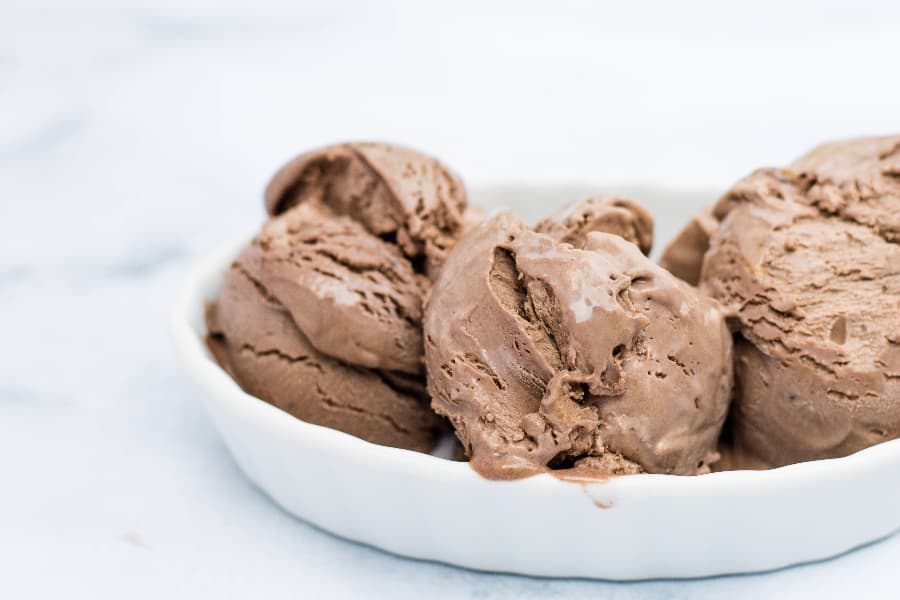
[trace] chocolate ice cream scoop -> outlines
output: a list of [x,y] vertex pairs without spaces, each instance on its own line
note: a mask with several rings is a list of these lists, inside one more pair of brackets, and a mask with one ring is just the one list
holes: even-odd
[[719,201],[713,213],[721,223],[706,254],[701,277],[701,290],[722,301],[742,339],[736,346],[736,396],[732,421],[736,450],[772,466],[822,458],[843,456],[873,444],[900,436],[900,182],[900,137],[860,139],[820,146],[785,169],[761,169],[740,182]]
[[461,234],[478,220],[477,212],[468,208],[463,184],[436,160],[406,149],[379,144],[346,144],[303,155],[277,172],[266,192],[266,205],[272,216],[229,271],[218,301],[208,307],[209,343],[219,361],[245,390],[306,420],[346,431],[375,442],[420,450],[431,449],[441,420],[430,410],[425,385],[422,332],[423,298],[447,251]]
[[251,247],[235,261],[226,273],[218,301],[207,308],[208,344],[218,362],[248,393],[261,398],[303,420],[334,428],[380,444],[424,451],[431,450],[440,425],[438,417],[428,408],[425,390],[414,382],[410,383],[401,375],[359,368],[320,353],[296,325],[291,313],[261,282],[257,248]]
[[583,247],[589,233],[593,231],[615,234],[637,245],[646,256],[652,248],[654,223],[651,213],[643,205],[630,199],[606,195],[599,195],[590,197],[564,208],[549,218],[542,220],[536,227],[536,231],[547,234],[559,241],[571,244],[577,248]]
[[510,213],[502,213],[476,227],[451,251],[425,307],[425,353],[433,408],[450,419],[475,469],[489,478],[511,478],[575,466],[603,474],[647,472],[689,474],[703,473],[717,457],[716,442],[726,414],[731,386],[731,338],[716,304],[644,257],[638,247],[614,234],[588,232],[580,249],[530,229]]
[[289,311],[294,322],[313,346],[322,353],[361,367],[394,370],[412,374],[423,373],[421,324],[424,277],[415,273],[409,260],[394,246],[369,233],[358,223],[344,216],[312,217],[300,206],[271,219],[253,241],[244,262],[254,261],[259,282]]
[[427,273],[436,274],[445,254],[461,233],[466,221],[467,195],[461,180],[437,160],[406,148],[378,143],[349,143],[332,146],[300,155],[281,168],[274,176],[265,192],[265,204],[270,215],[278,215],[299,204],[310,203],[323,207],[335,215],[345,215],[360,223],[370,233],[395,243],[409,259],[424,259]]

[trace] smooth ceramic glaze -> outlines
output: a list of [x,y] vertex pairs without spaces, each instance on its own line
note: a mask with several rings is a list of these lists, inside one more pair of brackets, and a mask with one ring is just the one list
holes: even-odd
[[900,440],[883,443],[845,458],[808,462],[766,471],[734,471],[694,477],[634,475],[596,483],[565,482],[546,474],[511,482],[486,481],[463,463],[418,453],[375,445],[341,432],[303,422],[244,392],[211,358],[204,345],[203,302],[216,297],[223,272],[246,238],[209,257],[198,267],[177,304],[173,322],[175,340],[189,374],[203,392],[207,408],[240,468],[283,509],[335,534],[405,556],[448,563],[474,569],[556,577],[585,577],[611,579],[682,578],[768,570],[830,557],[885,536],[900,528]]

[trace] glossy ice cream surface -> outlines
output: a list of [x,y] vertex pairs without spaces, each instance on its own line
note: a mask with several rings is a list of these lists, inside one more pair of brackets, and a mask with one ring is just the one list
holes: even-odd
[[[542,472],[587,478],[630,473],[702,474],[710,469],[777,466],[806,460],[842,456],[900,434],[900,136],[825,144],[785,168],[762,169],[751,174],[691,221],[664,251],[658,267],[646,258],[653,243],[653,217],[640,203],[619,196],[595,196],[570,205],[531,228],[504,212],[476,227],[482,213],[468,205],[463,182],[437,160],[405,148],[380,144],[343,144],[300,155],[276,173],[266,191],[267,223],[226,272],[221,295],[207,308],[208,344],[218,361],[245,390],[305,420],[338,429],[377,443],[423,451],[431,450],[448,417],[473,467],[488,478],[515,478]],[[727,459],[718,461],[717,443],[732,398],[724,445]]]
[[490,478],[514,478],[552,469],[578,468],[600,474],[622,474],[644,472],[690,474],[703,473],[717,457],[716,444],[727,410],[731,381],[731,340],[716,304],[648,260],[635,245],[612,233],[587,232],[580,249],[533,230],[507,212],[484,222],[461,240],[449,257],[426,305],[425,345],[432,404],[437,412],[449,417],[475,469]]

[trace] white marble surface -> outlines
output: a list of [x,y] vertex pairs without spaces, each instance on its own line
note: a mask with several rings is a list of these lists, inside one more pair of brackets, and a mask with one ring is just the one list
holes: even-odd
[[[0,446],[0,596],[12,598],[448,597],[539,598],[894,597],[900,581],[898,536],[834,560],[764,575],[624,584],[489,575],[397,558],[332,537],[277,510],[234,467],[175,360],[167,331],[168,309],[192,259],[261,218],[259,191],[275,165],[297,150],[337,139],[371,137],[402,141],[439,153],[472,181],[512,179],[670,182],[687,187],[723,186],[758,164],[783,162],[823,138],[900,130],[900,79],[896,75],[896,34],[900,9],[883,4],[757,2],[743,10],[712,2],[640,4],[554,3],[554,11],[527,3],[295,2],[73,1],[0,2]],[[660,215],[664,228],[674,228],[678,206]]]

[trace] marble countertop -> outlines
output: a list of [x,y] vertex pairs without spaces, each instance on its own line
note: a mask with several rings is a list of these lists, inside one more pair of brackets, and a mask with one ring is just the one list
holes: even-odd
[[[493,575],[403,559],[333,537],[278,510],[234,466],[179,366],[167,330],[172,300],[194,259],[262,219],[260,190],[275,167],[298,150],[345,138],[376,138],[405,142],[439,154],[474,183],[503,180],[665,183],[684,189],[720,189],[757,165],[784,162],[821,139],[900,130],[900,80],[893,75],[899,8],[873,4],[755,2],[753,8],[735,9],[713,2],[661,3],[645,8],[562,2],[550,13],[531,3],[293,2],[222,3],[209,1],[47,1],[0,5],[0,393],[0,595],[13,598],[405,597],[549,598],[892,597],[900,584],[900,535],[826,562],[758,575],[624,584]],[[661,225],[672,230],[684,206],[674,206]]]

